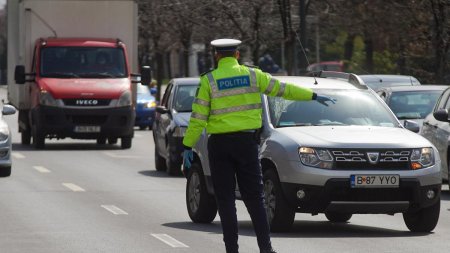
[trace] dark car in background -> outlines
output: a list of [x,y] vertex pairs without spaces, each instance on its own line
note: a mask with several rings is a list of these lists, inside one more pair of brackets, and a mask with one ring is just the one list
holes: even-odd
[[367,75],[358,75],[364,82],[365,84],[375,91],[377,91],[382,88],[386,87],[397,86],[408,86],[421,85],[421,84],[418,79],[412,76],[406,75],[396,75],[374,74],[369,74]]
[[192,104],[201,79],[192,77],[190,78],[176,78],[171,80],[167,86],[160,105],[156,107],[155,120],[153,126],[153,134],[155,145],[155,167],[157,171],[167,171],[169,175],[181,175],[182,155],[183,149],[182,142],[190,117],[192,110]]
[[152,129],[154,118],[156,105],[157,105],[155,97],[152,95],[156,93],[156,88],[150,88],[147,86],[141,84],[137,84],[137,98],[136,111],[135,126],[138,126],[142,130],[147,128]]
[[377,91],[377,94],[384,100],[403,125],[407,121],[414,121],[418,124],[420,129],[422,126],[423,120],[433,109],[437,100],[442,93],[449,86],[439,85],[416,85],[412,86],[402,86],[386,87]]
[[440,155],[441,159],[441,169],[442,177],[443,181],[449,181],[450,171],[450,150],[449,148],[450,144],[449,140],[450,136],[450,127],[448,111],[450,110],[450,88],[447,88],[441,95],[438,99],[432,113],[431,113],[424,119],[421,134],[423,136],[431,142],[437,149]]

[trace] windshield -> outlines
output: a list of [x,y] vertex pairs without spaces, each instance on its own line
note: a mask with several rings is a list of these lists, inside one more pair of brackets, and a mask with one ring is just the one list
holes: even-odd
[[120,78],[127,77],[127,75],[124,52],[122,48],[88,47],[46,47],[41,50],[40,74],[42,77],[65,78]]
[[173,103],[174,105],[174,109],[179,112],[192,112],[192,103],[193,103],[198,85],[180,85],[176,91],[175,96]]
[[150,88],[147,86],[141,84],[137,84],[137,93],[140,94],[151,94],[150,92]]
[[420,83],[416,78],[412,77],[392,77],[388,78],[380,77],[366,77],[362,76],[361,78],[362,78],[365,84],[374,90],[378,90],[385,87],[400,86],[405,86],[420,85]]
[[276,97],[269,97],[269,111],[271,118],[272,124],[276,127],[305,126],[330,125],[356,125],[373,126],[396,127],[398,123],[392,114],[375,95],[367,90],[320,90],[320,94],[335,98],[338,101],[334,104],[327,102],[328,106],[323,105],[316,101],[291,101]]
[[441,93],[441,91],[406,91],[402,92],[393,92],[389,100],[389,105],[391,109],[397,117],[399,119],[424,119],[432,110],[437,100]]

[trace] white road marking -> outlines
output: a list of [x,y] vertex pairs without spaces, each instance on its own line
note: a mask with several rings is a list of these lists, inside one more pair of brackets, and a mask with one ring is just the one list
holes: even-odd
[[23,159],[26,157],[22,154],[17,152],[12,152],[11,154],[14,158],[19,159]]
[[121,209],[113,205],[101,205],[101,207],[107,210],[115,215],[128,215],[128,213]]
[[42,166],[33,166],[34,169],[41,173],[50,173],[51,171],[46,168]]
[[123,155],[118,155],[114,153],[110,152],[104,152],[102,153],[113,158],[118,158],[133,159],[137,159],[142,157],[139,156]]
[[62,185],[66,187],[75,192],[84,192],[86,191],[82,188],[72,183],[62,183]]
[[170,236],[166,234],[150,234],[154,237],[160,240],[170,246],[174,248],[188,248],[190,247],[186,245]]

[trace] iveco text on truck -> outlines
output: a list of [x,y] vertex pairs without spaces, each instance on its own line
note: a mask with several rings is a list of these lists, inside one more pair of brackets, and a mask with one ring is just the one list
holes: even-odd
[[[99,0],[22,0],[24,1],[8,1],[8,101],[19,109],[19,131],[21,135],[22,144],[30,144],[32,138],[35,148],[45,148],[45,138],[96,139],[98,144],[115,144],[120,137],[123,149],[131,148],[134,129],[135,113],[134,109],[135,93],[135,83],[139,82],[139,74],[133,74],[137,69],[137,4],[132,0],[103,1]],[[150,78],[150,70],[146,68],[142,75],[143,82],[149,83]]]

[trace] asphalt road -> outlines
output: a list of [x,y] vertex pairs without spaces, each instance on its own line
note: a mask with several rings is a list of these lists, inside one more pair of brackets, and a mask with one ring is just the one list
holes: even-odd
[[[163,172],[157,172],[154,168],[154,147],[151,131],[137,131],[130,150],[121,150],[119,146],[96,145],[94,141],[67,140],[48,140],[47,150],[38,151],[20,144],[20,136],[17,131],[17,114],[6,117],[13,135],[13,168],[11,177],[0,179],[0,252],[4,253],[109,252],[131,253],[140,252],[194,252],[198,253],[225,252],[218,218],[211,224],[204,225],[191,223],[185,205],[185,179],[181,177],[169,177]],[[346,224],[334,224],[327,222],[323,215],[314,216],[298,213],[291,233],[272,233],[272,243],[279,253],[318,252],[447,252],[450,247],[450,196],[447,185],[442,197],[440,222],[432,234],[417,234],[409,232],[404,223],[401,215],[356,215]],[[238,210],[241,252],[259,252],[250,219],[242,202],[238,202]],[[6,93],[4,88],[0,88],[0,95],[3,99]]]

